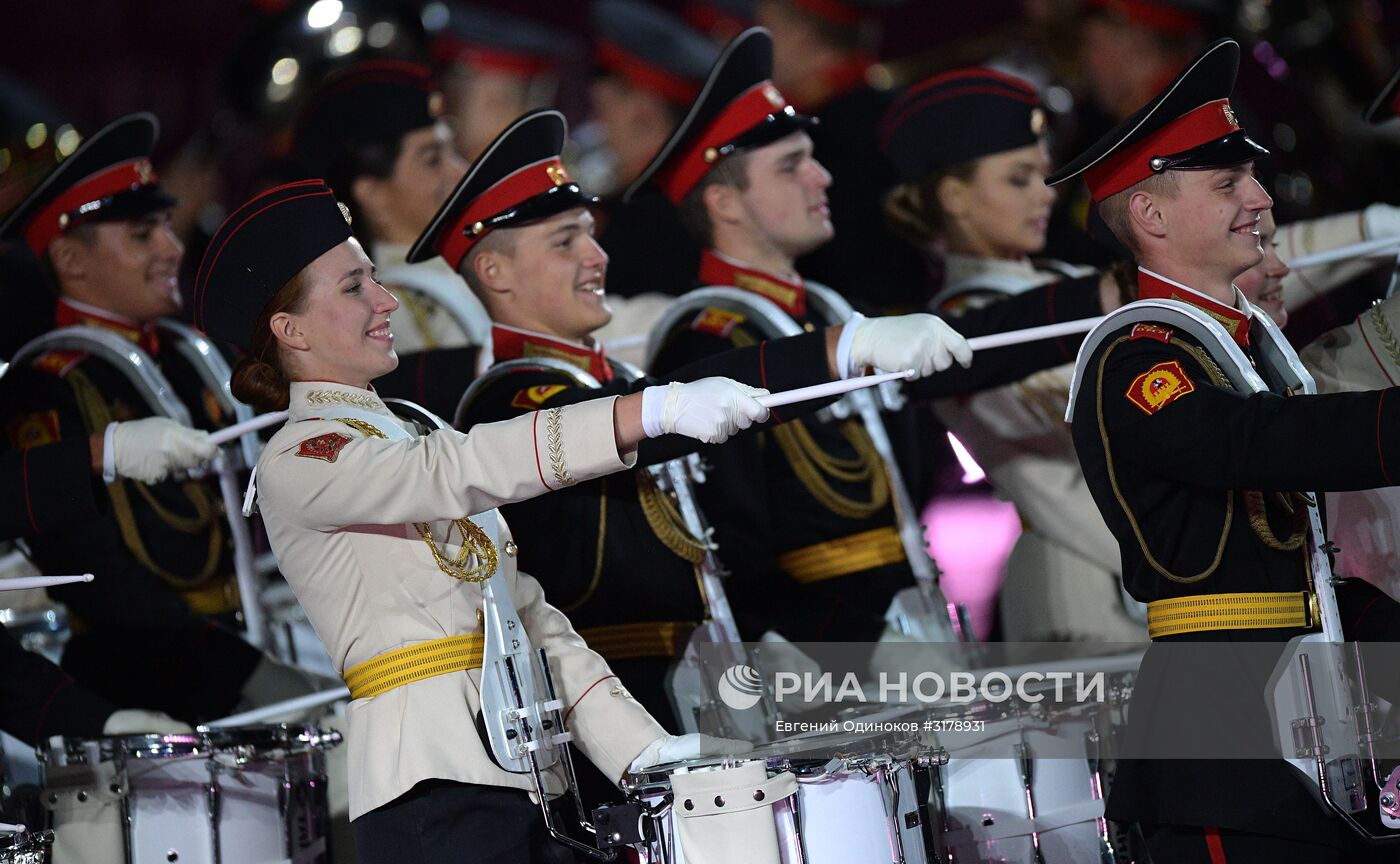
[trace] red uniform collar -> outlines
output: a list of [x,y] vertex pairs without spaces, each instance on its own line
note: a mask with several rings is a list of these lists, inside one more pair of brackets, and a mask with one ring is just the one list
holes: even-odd
[[550,357],[564,361],[588,372],[600,382],[609,382],[614,375],[601,345],[593,348],[531,331],[526,331],[497,324],[492,326],[493,359],[498,362],[539,357]]
[[1200,292],[1140,267],[1138,271],[1139,299],[1171,299],[1187,303],[1205,312],[1220,323],[1230,334],[1236,343],[1242,347],[1248,347],[1251,314],[1213,299]]
[[802,281],[745,266],[710,249],[706,249],[702,254],[699,271],[699,281],[703,285],[733,286],[759,295],[774,302],[795,318],[804,318],[806,313],[805,287]]
[[155,321],[142,325],[101,309],[65,298],[59,298],[55,312],[55,323],[57,327],[80,326],[91,326],[117,333],[137,345],[153,357],[159,354],[160,345]]

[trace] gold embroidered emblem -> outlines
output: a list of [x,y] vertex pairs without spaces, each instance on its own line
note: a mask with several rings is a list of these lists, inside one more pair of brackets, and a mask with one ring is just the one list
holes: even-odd
[[560,186],[570,182],[570,178],[565,168],[560,164],[551,164],[545,167],[546,173],[555,186]]
[[154,179],[154,172],[151,163],[147,159],[142,159],[135,164],[134,169],[141,185],[148,185],[152,183]]
[[575,481],[568,471],[563,454],[561,408],[553,408],[546,411],[546,426],[547,444],[550,461],[556,483],[561,487],[573,485]]
[[765,85],[763,91],[764,95],[770,104],[775,108],[782,108],[785,104],[785,100],[779,90],[772,83]]
[[379,400],[366,394],[358,394],[324,390],[314,390],[307,393],[306,398],[306,403],[315,405],[340,404],[349,404],[377,411],[381,406]]
[[1236,113],[1233,110],[1228,101],[1227,101],[1222,104],[1222,111],[1227,122],[1232,126],[1239,126]]
[[1172,402],[1194,391],[1194,384],[1178,361],[1171,361],[1158,364],[1136,378],[1125,395],[1136,406],[1149,415],[1153,415]]
[[1030,117],[1030,128],[1033,135],[1040,136],[1045,130],[1047,123],[1046,115],[1043,109],[1037,107],[1032,110]]

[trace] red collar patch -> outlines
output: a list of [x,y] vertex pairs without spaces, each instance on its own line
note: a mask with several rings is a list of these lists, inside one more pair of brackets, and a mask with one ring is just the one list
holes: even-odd
[[706,248],[702,255],[698,276],[701,285],[733,286],[762,296],[777,304],[792,316],[798,318],[804,317],[806,312],[805,285],[799,280],[795,281],[769,272],[738,265]]
[[55,308],[55,323],[56,327],[79,326],[90,326],[116,333],[135,344],[153,357],[158,355],[160,347],[156,324],[152,322],[143,326],[95,311],[80,309],[60,298]]
[[612,380],[613,372],[601,346],[594,349],[552,338],[541,334],[524,332],[496,325],[492,330],[493,355],[496,362],[537,357],[550,357],[562,360],[588,372],[602,384]]
[[1240,347],[1247,347],[1249,343],[1250,315],[1238,309],[1219,302],[1196,291],[1188,291],[1140,269],[1138,273],[1139,299],[1170,299],[1186,303],[1203,311],[1220,323]]

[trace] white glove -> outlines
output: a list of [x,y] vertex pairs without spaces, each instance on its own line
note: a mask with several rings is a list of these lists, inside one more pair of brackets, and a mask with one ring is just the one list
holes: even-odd
[[152,417],[138,420],[109,424],[104,434],[104,482],[113,482],[118,475],[145,483],[159,482],[175,471],[186,471],[214,459],[218,447],[209,442],[209,432],[189,428],[167,418]]
[[[964,367],[970,366],[973,352],[965,339],[939,317],[928,313],[915,313],[901,316],[851,320],[845,326],[854,328],[850,339],[849,357],[841,367],[844,377],[859,375],[867,366],[891,372],[914,368],[920,378],[949,368],[955,360]],[[843,354],[838,343],[838,361]],[[840,342],[844,342],[847,334],[843,332]]]
[[768,419],[770,411],[756,401],[755,397],[768,394],[768,390],[752,387],[724,377],[711,377],[683,384],[674,382],[646,388],[643,392],[642,415],[644,432],[650,439],[665,434],[677,434],[711,444],[723,442],[739,431]]
[[102,731],[104,735],[163,734],[185,734],[194,732],[192,727],[164,713],[137,709],[124,709],[113,712],[105,722]]
[[1363,210],[1363,230],[1366,240],[1400,236],[1400,208],[1382,203],[1375,203],[1370,205]]
[[649,766],[718,755],[738,755],[750,752],[753,748],[749,742],[735,739],[720,738],[700,733],[690,733],[679,736],[664,734],[648,745],[629,765],[628,773],[634,773]]

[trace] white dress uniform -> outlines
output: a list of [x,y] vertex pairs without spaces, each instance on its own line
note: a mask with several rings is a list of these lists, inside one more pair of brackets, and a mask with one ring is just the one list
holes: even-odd
[[[601,399],[477,427],[468,435],[444,429],[412,440],[382,439],[372,430],[400,423],[373,392],[326,382],[293,382],[288,423],[270,440],[257,466],[258,501],[279,564],[340,673],[399,648],[462,634],[480,633],[480,585],[456,580],[443,571],[414,523],[428,523],[442,554],[450,559],[462,548],[449,537],[452,519],[472,514],[474,522],[497,537],[498,563],[511,585],[511,595],[535,647],[548,650],[575,743],[608,777],[619,778],[636,755],[664,731],[621,685],[602,658],[587,648],[563,614],[546,603],[537,580],[516,570],[516,548],[494,507],[628,468],[636,458],[620,459],[614,443],[613,399]],[[351,819],[399,797],[420,781],[433,778],[530,790],[530,776],[508,773],[494,766],[477,733],[479,669],[435,676],[351,702],[348,710]],[[547,775],[551,791],[563,789],[559,776]]]
[[[1400,296],[1395,296],[1364,311],[1352,322],[1327,332],[1299,353],[1300,358],[1313,376],[1319,393],[1384,389],[1400,383]],[[1336,560],[1336,570],[1340,576],[1363,578],[1400,601],[1400,487],[1326,494],[1329,534],[1341,551]]]
[[[1064,417],[1074,365],[1070,363],[1038,372],[1017,383],[965,397],[938,400],[933,406],[938,417],[972,454],[1000,495],[1015,503],[1024,527],[1008,560],[999,608],[1005,640],[1011,641],[1084,640],[1135,642],[1147,639],[1145,624],[1129,614],[1120,595],[1120,550],[1089,493]],[[943,298],[977,304],[995,302],[998,295],[1017,294],[1064,278],[1066,273],[1037,269],[1032,263],[947,254]]]

